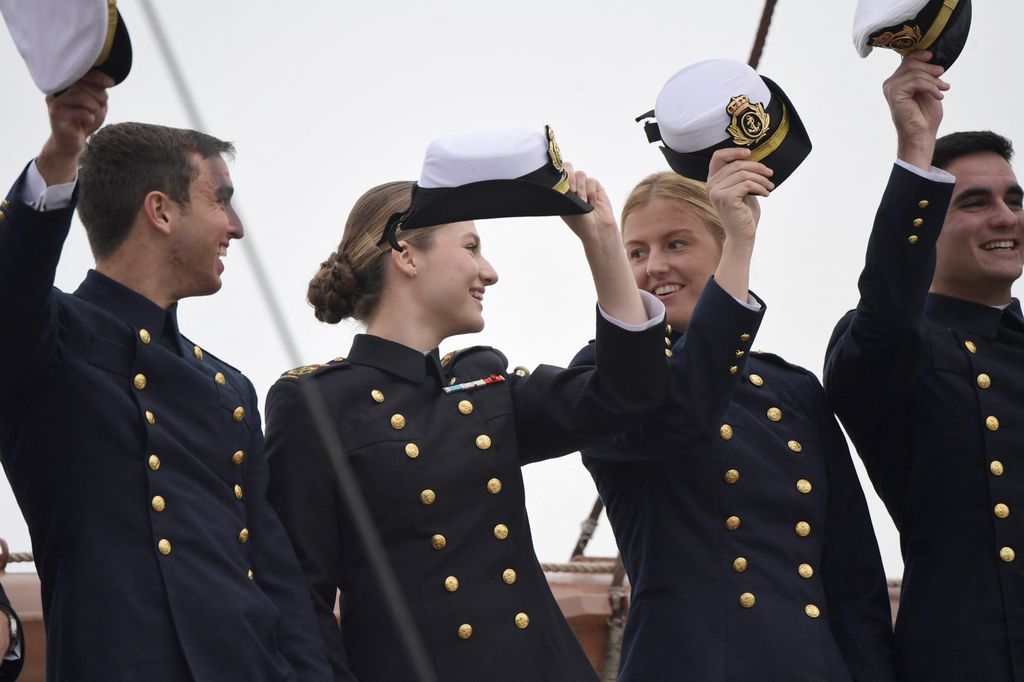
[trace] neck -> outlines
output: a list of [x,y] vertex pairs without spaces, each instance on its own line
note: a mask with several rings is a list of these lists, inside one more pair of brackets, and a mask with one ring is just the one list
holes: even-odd
[[1010,285],[1004,286],[1000,285],[988,287],[947,286],[940,282],[933,282],[928,292],[988,306],[1002,306],[1010,303],[1012,298]]
[[158,261],[152,258],[145,247],[137,248],[126,244],[108,257],[97,260],[95,270],[145,297],[165,310],[177,301],[178,297],[172,294],[172,290],[163,274],[163,269]]
[[436,329],[429,315],[408,296],[395,295],[391,296],[384,294],[378,302],[374,314],[367,322],[367,333],[395,342],[425,353],[437,348],[447,335]]

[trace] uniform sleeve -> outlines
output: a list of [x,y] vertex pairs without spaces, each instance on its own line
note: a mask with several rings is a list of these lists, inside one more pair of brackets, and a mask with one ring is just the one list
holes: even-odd
[[342,631],[334,612],[337,591],[341,582],[339,574],[341,535],[338,522],[338,503],[333,470],[320,442],[298,379],[280,379],[271,389],[266,402],[267,428],[267,451],[270,473],[268,496],[287,532],[310,590],[322,640],[318,644],[325,647],[335,680],[356,680],[349,670]]
[[0,682],[7,682],[16,679],[20,673],[25,659],[24,636],[21,623],[11,606],[2,586],[0,584],[0,620],[0,627],[9,628],[7,613],[13,615],[18,624],[19,642],[11,645],[20,646],[19,655],[16,659],[10,660],[0,659]]
[[299,680],[330,680],[331,676],[323,643],[317,636],[319,629],[315,620],[310,596],[303,574],[295,557],[287,534],[268,498],[269,469],[261,429],[259,424],[255,393],[250,384],[252,413],[256,415],[254,427],[254,446],[248,464],[249,494],[245,497],[252,526],[255,543],[254,570],[255,580],[278,608],[280,614],[277,635],[279,650],[292,666]]
[[5,320],[0,339],[0,412],[24,399],[26,392],[44,376],[57,351],[58,323],[53,285],[56,269],[64,242],[69,232],[75,203],[62,209],[44,212],[37,211],[20,200],[21,190],[27,176],[23,172],[0,206],[0,212],[4,217],[0,222],[0,319]]
[[[748,358],[751,345],[767,307],[758,298],[759,309],[754,310],[733,298],[711,278],[698,301],[685,334],[673,345],[667,362],[669,399],[667,406],[649,420],[587,450],[587,456],[599,459],[629,461],[651,460],[683,455],[696,445],[710,440],[717,432],[719,418],[731,400]],[[596,350],[592,345],[573,360],[573,366],[591,363]]]
[[616,432],[660,408],[667,397],[663,333],[660,324],[641,331],[626,331],[597,314],[597,352],[593,364],[567,369],[541,365],[526,378],[511,376],[517,435],[521,460],[525,463],[562,455],[579,449],[598,436]]
[[820,568],[827,601],[827,611],[830,628],[854,680],[866,682],[884,682],[895,679],[891,615],[885,576],[867,505],[844,437],[815,379],[815,394],[820,395],[818,429],[821,438],[827,476],[826,537],[824,543]]
[[835,411],[847,429],[877,488],[883,479],[895,486],[906,474],[900,448],[886,448],[886,443],[896,442],[891,430],[899,426],[923,348],[918,328],[934,270],[935,248],[952,194],[952,184],[930,180],[898,166],[894,167],[877,213],[868,246],[864,269],[859,280],[860,299],[857,308],[840,321],[829,343],[825,365],[825,387]]

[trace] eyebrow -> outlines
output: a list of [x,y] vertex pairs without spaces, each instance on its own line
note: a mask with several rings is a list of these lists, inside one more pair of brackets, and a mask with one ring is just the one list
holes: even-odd
[[[974,198],[992,198],[995,194],[992,190],[985,188],[967,188],[957,195],[954,200],[954,203],[959,203],[966,200]],[[1024,189],[1019,185],[1014,185],[1006,189],[1005,195],[1014,196],[1024,194]]]
[[[695,233],[691,228],[678,228],[664,235],[663,239],[668,240],[675,239],[680,237],[689,238]],[[642,245],[647,243],[645,240],[632,239],[625,242],[626,247],[627,246],[638,244]]]

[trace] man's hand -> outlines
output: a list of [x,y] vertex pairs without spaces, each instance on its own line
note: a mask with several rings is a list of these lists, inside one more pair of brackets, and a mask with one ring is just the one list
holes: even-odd
[[88,73],[58,96],[47,95],[46,100],[50,122],[51,133],[36,161],[38,168],[48,186],[72,181],[76,176],[78,159],[82,152],[87,138],[103,124],[107,111],[107,89],[115,84],[109,76],[95,70]]
[[883,83],[883,92],[888,103],[897,134],[898,144],[897,157],[903,161],[922,169],[930,169],[937,131],[943,115],[942,103],[944,92],[950,88],[949,84],[939,78],[944,72],[943,67],[927,63],[932,55],[928,52],[915,52],[905,57],[891,77]]
[[760,215],[760,209],[756,196],[767,196],[775,186],[769,179],[774,172],[762,163],[747,160],[751,153],[749,149],[735,147],[717,150],[713,155],[710,164],[706,192],[722,223],[727,242],[753,244]]

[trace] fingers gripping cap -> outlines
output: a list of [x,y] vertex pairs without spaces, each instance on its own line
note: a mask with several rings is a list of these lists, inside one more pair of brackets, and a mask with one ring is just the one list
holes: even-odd
[[118,83],[124,80],[131,68],[132,54],[130,39],[115,0],[0,0],[0,9],[10,33],[38,88],[46,94],[58,94],[94,68],[101,70]]
[[861,57],[865,57],[875,48],[891,49],[903,55],[922,50],[930,50],[933,54],[931,62],[947,68],[957,59],[965,44],[970,28],[972,12],[970,0],[859,0],[856,10],[853,25],[853,43]]

